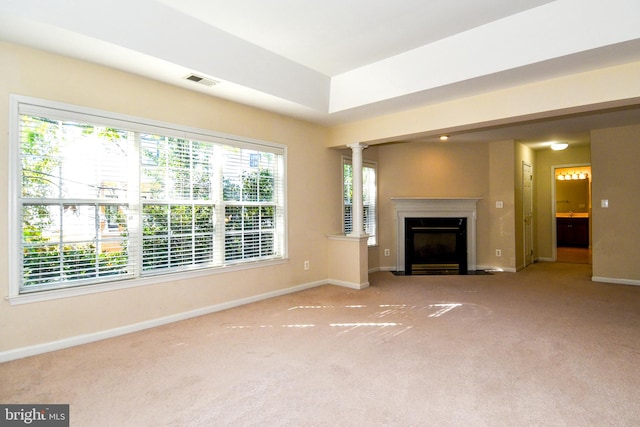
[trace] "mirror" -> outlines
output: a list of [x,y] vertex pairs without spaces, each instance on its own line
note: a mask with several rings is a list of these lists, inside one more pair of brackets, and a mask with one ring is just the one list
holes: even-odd
[[576,169],[563,168],[561,169],[556,169],[556,213],[589,213],[591,204],[590,201],[590,184],[591,172],[590,167],[582,167],[577,173],[587,177],[582,179],[569,178],[563,179],[558,179],[558,176],[567,176],[571,177],[576,175]]

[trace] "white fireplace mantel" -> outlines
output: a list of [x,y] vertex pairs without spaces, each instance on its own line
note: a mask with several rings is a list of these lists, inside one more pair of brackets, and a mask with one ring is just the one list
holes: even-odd
[[394,206],[397,235],[397,245],[396,249],[397,259],[396,271],[405,271],[405,218],[467,218],[467,266],[469,271],[476,270],[476,230],[477,202],[482,198],[438,198],[416,197],[391,197]]

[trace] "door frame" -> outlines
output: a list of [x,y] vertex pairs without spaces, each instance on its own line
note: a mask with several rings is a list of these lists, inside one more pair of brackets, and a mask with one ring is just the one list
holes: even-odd
[[[574,168],[581,167],[592,167],[591,163],[588,162],[584,163],[577,163],[553,165],[551,167],[551,207],[552,205],[551,216],[552,231],[551,235],[552,243],[552,262],[557,262],[557,226],[556,215],[557,211],[556,194],[556,177],[555,179],[556,169]],[[590,178],[589,199],[590,208],[589,223],[589,246],[591,246],[591,217],[592,201],[591,186],[593,177],[592,174]]]
[[[535,236],[534,229],[534,187],[534,177],[533,166],[528,162],[522,160],[522,193],[523,233],[523,253],[524,257],[523,262],[525,268],[529,265],[534,263],[534,257],[535,249],[534,240]],[[529,202],[530,206],[527,205],[525,186],[525,168],[528,168],[530,172],[530,177]],[[527,218],[529,218],[530,225],[527,228]],[[530,211],[527,215],[527,207],[529,207]],[[527,246],[527,242],[529,242],[529,246]]]

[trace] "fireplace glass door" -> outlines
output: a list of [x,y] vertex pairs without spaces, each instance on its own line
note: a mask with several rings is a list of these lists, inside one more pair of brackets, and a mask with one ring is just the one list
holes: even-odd
[[405,274],[467,274],[467,263],[466,218],[405,218]]

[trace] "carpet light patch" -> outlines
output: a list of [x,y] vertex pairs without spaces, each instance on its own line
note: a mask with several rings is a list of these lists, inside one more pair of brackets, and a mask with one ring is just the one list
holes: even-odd
[[462,306],[464,304],[458,303],[451,303],[447,304],[433,304],[428,307],[439,308],[436,312],[427,317],[434,318],[440,317],[458,307]]
[[301,306],[297,306],[291,307],[288,309],[289,311],[301,309],[322,309],[335,308],[334,306],[318,305],[305,305]]
[[382,327],[401,326],[401,323],[389,322],[382,323],[374,322],[356,322],[352,323],[331,323],[330,326],[333,327]]

